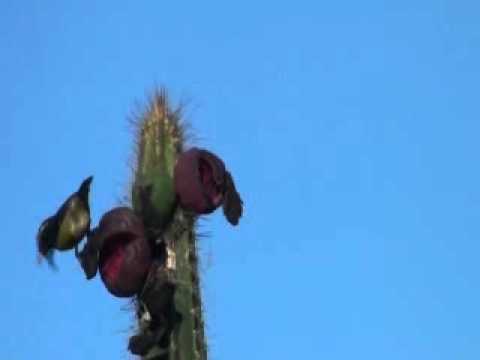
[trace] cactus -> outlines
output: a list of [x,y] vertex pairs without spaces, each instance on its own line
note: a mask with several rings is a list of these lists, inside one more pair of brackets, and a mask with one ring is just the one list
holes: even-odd
[[[176,205],[176,197],[174,189],[174,169],[177,158],[183,150],[185,140],[179,110],[173,111],[169,106],[167,96],[163,90],[153,96],[147,109],[137,120],[138,130],[137,136],[138,156],[132,189],[132,205],[134,210],[143,220],[147,233],[155,247],[155,259],[157,266],[153,267],[146,282],[144,291],[138,296],[136,302],[139,325],[139,333],[130,343],[131,350],[140,344],[153,341],[155,345],[143,354],[143,359],[196,360],[205,360],[207,356],[203,325],[197,255],[195,226],[196,216]],[[144,353],[145,349],[136,352]]]

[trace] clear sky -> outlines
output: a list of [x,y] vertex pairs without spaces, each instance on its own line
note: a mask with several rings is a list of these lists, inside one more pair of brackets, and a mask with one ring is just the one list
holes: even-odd
[[94,222],[124,196],[131,175],[128,164],[132,151],[132,133],[125,119],[156,85],[167,85],[174,102],[187,101],[186,116],[201,144],[223,157],[234,175],[247,209],[238,229],[230,227],[218,212],[201,227],[211,236],[200,241],[203,258],[203,284],[211,360],[273,359],[472,360],[480,359],[479,220],[480,215],[479,166],[480,5],[476,0],[334,1],[77,1],[1,0],[0,5],[0,137],[2,245],[5,254],[0,264],[1,360],[38,359],[130,359],[126,349],[133,313],[122,310],[128,302],[110,297],[98,278],[87,283],[71,252],[58,255],[59,273],[35,265],[35,234],[40,221],[55,210],[86,176],[95,175],[91,199]]

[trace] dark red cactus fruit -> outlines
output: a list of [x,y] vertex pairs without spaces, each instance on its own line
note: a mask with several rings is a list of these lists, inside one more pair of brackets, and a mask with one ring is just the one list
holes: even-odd
[[221,203],[223,199],[225,171],[225,166],[222,160],[210,152],[196,148],[192,148],[179,156],[175,167],[174,174],[175,190],[179,198],[181,206],[188,210],[201,214],[205,214],[213,212]]
[[200,214],[206,214],[211,213],[223,203],[224,213],[228,221],[233,225],[237,225],[238,221],[242,214],[242,207],[243,203],[235,187],[231,174],[226,170],[224,162],[214,154],[206,150],[193,148],[179,155],[174,172],[174,176],[175,190],[179,200],[180,205],[185,209]]
[[135,295],[142,289],[152,261],[152,254],[149,242],[147,240],[142,222],[129,207],[118,207],[104,214],[94,234],[94,239],[99,249],[99,271],[103,282],[110,293],[118,297],[129,297]]

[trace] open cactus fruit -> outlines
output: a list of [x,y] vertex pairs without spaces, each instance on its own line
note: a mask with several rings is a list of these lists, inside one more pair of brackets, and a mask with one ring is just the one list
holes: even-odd
[[171,110],[165,91],[157,91],[143,113],[136,118],[137,134],[137,157],[131,192],[131,205],[113,208],[102,216],[97,226],[86,232],[87,239],[81,251],[76,254],[87,279],[93,279],[98,272],[109,294],[119,297],[133,298],[138,322],[137,330],[130,339],[128,346],[129,350],[143,359],[186,360],[207,358],[199,280],[196,234],[196,222],[199,216],[211,213],[221,206],[227,221],[233,225],[237,225],[242,214],[243,204],[232,177],[223,160],[208,150],[195,147],[185,149],[183,128],[180,109]]
[[138,293],[142,288],[150,266],[152,262],[152,249],[145,235],[144,227],[141,221],[130,208],[124,207],[119,207],[112,210],[103,215],[99,225],[94,231],[91,240],[91,244],[95,244],[99,254],[93,253],[93,259],[98,259],[98,268],[103,282],[108,291],[114,295],[120,297],[129,297]]

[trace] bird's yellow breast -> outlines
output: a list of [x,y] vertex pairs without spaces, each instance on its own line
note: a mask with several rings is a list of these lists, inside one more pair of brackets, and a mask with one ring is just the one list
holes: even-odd
[[58,250],[70,250],[84,237],[90,226],[90,217],[89,213],[82,202],[75,197],[69,204],[59,228],[57,242],[56,246]]

